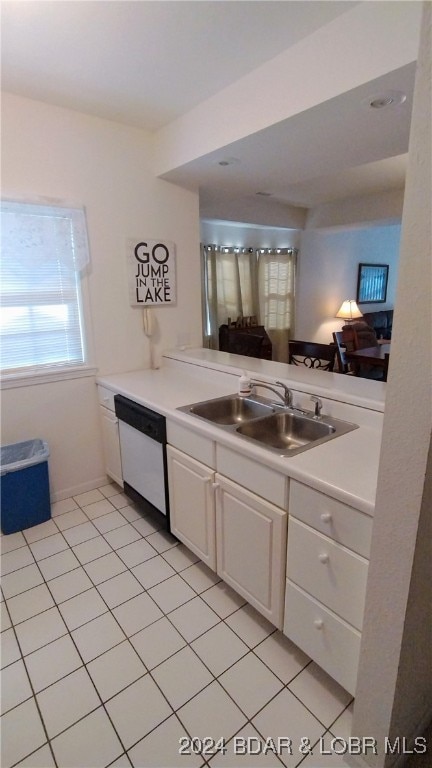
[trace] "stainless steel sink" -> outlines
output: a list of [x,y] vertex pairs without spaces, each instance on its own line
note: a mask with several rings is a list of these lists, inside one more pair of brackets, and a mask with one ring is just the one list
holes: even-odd
[[314,420],[313,418],[285,411],[246,424],[237,428],[237,433],[284,453],[291,453],[297,449],[302,448],[310,443],[327,438],[336,432],[336,427],[322,420]]
[[356,429],[358,425],[327,416],[314,418],[314,413],[284,406],[273,403],[261,397],[243,398],[237,395],[233,395],[183,406],[178,409],[195,417],[211,422],[221,428],[238,436],[240,440],[250,441],[281,456],[293,456]]
[[255,398],[246,398],[235,395],[214,399],[183,407],[179,409],[217,424],[224,425],[228,425],[241,424],[248,421],[274,412],[275,408],[268,402],[263,401],[259,397]]

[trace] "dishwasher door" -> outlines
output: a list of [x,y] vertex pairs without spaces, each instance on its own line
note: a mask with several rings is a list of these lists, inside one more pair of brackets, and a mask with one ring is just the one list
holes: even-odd
[[136,429],[129,424],[119,420],[119,429],[123,474],[123,480],[156,508],[166,515],[164,456],[164,446]]
[[169,512],[166,448],[166,422],[164,416],[121,395],[115,395],[114,400],[116,414],[119,420],[119,432],[123,480],[125,493],[135,501],[146,507],[154,508],[168,518]]

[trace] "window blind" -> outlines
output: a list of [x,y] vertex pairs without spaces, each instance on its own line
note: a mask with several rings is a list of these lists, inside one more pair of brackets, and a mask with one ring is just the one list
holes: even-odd
[[289,329],[293,327],[295,290],[295,251],[290,249],[280,249],[260,254],[259,263],[259,274],[260,306],[264,324],[268,330]]
[[84,211],[80,209],[1,201],[1,228],[2,246],[1,269],[0,348],[1,369],[3,373],[35,373],[52,368],[68,368],[85,363],[85,351],[83,317],[81,302],[80,272],[89,261],[86,225]]

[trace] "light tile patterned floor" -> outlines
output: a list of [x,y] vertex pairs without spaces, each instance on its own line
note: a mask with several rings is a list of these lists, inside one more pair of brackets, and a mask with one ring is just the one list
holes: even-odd
[[[346,765],[341,756],[320,756],[320,738],[327,746],[333,737],[348,737],[351,719],[351,697],[192,554],[148,516],[144,516],[113,484],[53,504],[51,520],[25,531],[1,537],[2,560],[1,645],[2,680],[1,719],[3,768],[22,765],[31,768],[102,768],[106,766],[145,768],[196,768],[207,765],[213,768],[281,766],[311,768]],[[225,751],[212,752],[208,738],[225,745]],[[265,755],[262,747],[270,737],[278,749],[275,755],[270,741]],[[290,737],[292,748],[277,739]],[[208,751],[199,755],[199,739]],[[182,743],[190,754],[179,754]]]

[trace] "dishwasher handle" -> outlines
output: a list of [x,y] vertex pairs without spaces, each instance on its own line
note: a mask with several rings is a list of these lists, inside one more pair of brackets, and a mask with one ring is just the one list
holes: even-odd
[[164,416],[121,395],[114,395],[115,413],[119,420],[124,422],[147,436],[160,443],[166,444],[167,440],[166,435],[166,421]]

